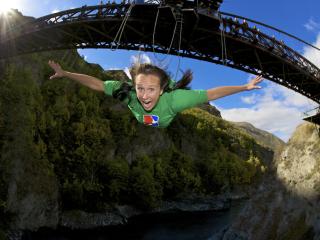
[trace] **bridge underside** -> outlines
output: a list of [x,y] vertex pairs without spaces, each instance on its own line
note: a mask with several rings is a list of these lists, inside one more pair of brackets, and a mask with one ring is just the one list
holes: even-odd
[[316,115],[305,118],[303,119],[306,121],[310,121],[308,122],[314,123],[320,126],[320,113],[316,114]]
[[21,54],[61,49],[84,48],[107,48],[151,51],[182,56],[206,61],[224,65],[254,74],[261,74],[266,78],[300,93],[320,104],[320,74],[319,69],[284,44],[254,29],[225,18],[220,18],[216,15],[208,13],[204,9],[196,11],[192,8],[176,9],[170,6],[160,7],[153,5],[142,4],[134,6],[125,24],[124,17],[130,6],[123,6],[124,11],[114,10],[117,6],[108,6],[74,10],[73,15],[66,11],[38,19],[8,34],[5,40],[0,41],[0,59]]

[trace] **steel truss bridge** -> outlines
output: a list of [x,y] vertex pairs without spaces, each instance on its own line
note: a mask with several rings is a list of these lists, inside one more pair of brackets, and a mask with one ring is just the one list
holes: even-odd
[[101,48],[139,50],[176,55],[220,64],[254,74],[259,75],[302,94],[320,104],[320,70],[300,54],[277,39],[264,33],[254,26],[256,22],[240,17],[236,19],[232,15],[219,12],[217,4],[213,7],[202,1],[201,5],[195,6],[193,2],[154,2],[148,3],[101,4],[96,6],[84,6],[74,9],[59,12],[26,22],[2,32],[0,40],[0,59],[4,59],[22,54],[44,51],[64,49],[87,48]]

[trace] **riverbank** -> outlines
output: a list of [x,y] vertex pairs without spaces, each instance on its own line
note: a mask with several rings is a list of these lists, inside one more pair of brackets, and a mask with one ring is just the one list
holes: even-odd
[[54,230],[53,229],[43,228],[36,232],[25,232],[22,238],[24,240],[83,240],[87,239],[94,240],[102,240],[106,239],[111,240],[121,239],[140,240],[206,240],[213,236],[215,233],[224,229],[228,226],[241,210],[245,204],[247,200],[238,200],[236,201],[231,201],[229,209],[214,210],[208,211],[174,211],[150,213],[132,217],[128,219],[127,223],[122,225],[101,227],[90,229],[73,229],[64,227],[60,227]]

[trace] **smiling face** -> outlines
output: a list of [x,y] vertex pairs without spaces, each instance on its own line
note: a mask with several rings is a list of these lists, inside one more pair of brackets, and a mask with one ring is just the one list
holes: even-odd
[[163,93],[163,89],[161,89],[160,82],[160,80],[158,76],[151,74],[138,74],[135,78],[135,88],[137,95],[137,97],[143,107],[146,111],[151,111],[156,105],[159,99],[161,94]]

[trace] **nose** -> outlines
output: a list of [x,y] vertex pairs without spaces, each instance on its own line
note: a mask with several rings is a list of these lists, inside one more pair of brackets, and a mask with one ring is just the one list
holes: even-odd
[[142,94],[142,98],[145,99],[149,98],[148,97],[148,95],[146,91]]

